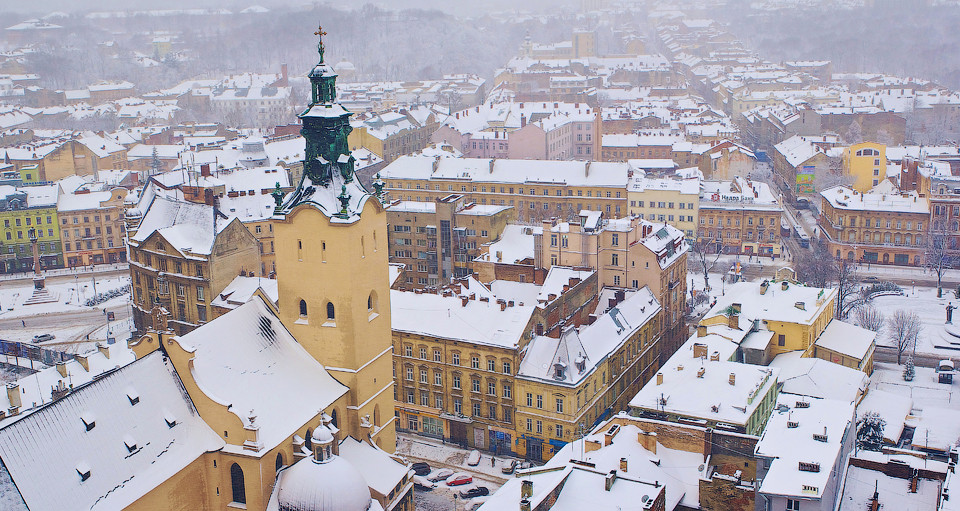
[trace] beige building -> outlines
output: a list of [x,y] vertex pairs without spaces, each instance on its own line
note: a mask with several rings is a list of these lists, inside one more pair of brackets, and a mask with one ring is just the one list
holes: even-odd
[[61,224],[61,236],[65,266],[72,267],[126,261],[125,228],[123,223],[127,190],[123,188],[114,188],[108,191],[91,191],[87,188],[69,191],[61,189],[57,203],[58,214]]
[[405,282],[400,284],[410,288],[444,285],[452,279],[474,274],[473,262],[480,254],[483,246],[499,239],[506,225],[513,220],[514,208],[496,205],[480,205],[466,201],[463,195],[451,194],[430,202],[395,201],[387,205],[389,259],[391,263],[405,264]]
[[840,186],[822,191],[822,211],[818,221],[825,242],[835,257],[866,263],[879,263],[906,266],[918,266],[922,264],[927,245],[931,213],[928,197],[918,197],[917,192],[903,193],[862,193],[846,187]]
[[179,334],[185,334],[211,319],[210,301],[237,276],[257,269],[260,263],[256,240],[238,219],[229,220],[212,207],[155,194],[143,198],[139,207],[130,210],[131,216],[142,215],[139,225],[128,233],[129,262],[131,275],[134,323],[137,331],[142,333],[151,323],[151,311],[158,304],[170,313],[170,329]]
[[[687,245],[681,232],[668,224],[659,225],[636,217],[606,220],[601,213],[583,211],[579,223],[544,222],[542,236],[534,242],[538,267],[549,268],[556,265],[583,266],[597,269],[601,286],[636,289],[648,287],[663,308],[663,326],[666,338],[672,343],[682,341],[680,333],[686,302]],[[668,355],[673,351],[667,347],[664,352]]]
[[756,255],[768,257],[779,257],[781,253],[781,218],[783,210],[779,200],[766,183],[753,181],[739,176],[730,181],[704,181],[701,186],[697,240],[707,245],[708,252],[715,253],[719,251],[730,254]]
[[629,182],[627,190],[630,216],[635,215],[652,223],[668,223],[682,231],[688,240],[695,239],[699,214],[700,181],[696,179],[683,179],[651,178],[635,176]]
[[386,183],[385,189],[392,200],[429,201],[455,193],[463,195],[466,200],[482,205],[511,206],[515,208],[517,221],[523,223],[535,223],[555,217],[574,221],[582,209],[603,212],[610,217],[619,217],[626,214],[628,204],[626,191],[628,168],[626,163],[458,158],[445,159],[419,156],[406,156],[397,159],[381,171],[381,177]]

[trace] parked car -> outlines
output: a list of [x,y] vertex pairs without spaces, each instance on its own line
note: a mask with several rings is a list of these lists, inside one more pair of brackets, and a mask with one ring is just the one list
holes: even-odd
[[447,486],[456,486],[468,484],[472,483],[473,480],[471,475],[464,473],[458,473],[449,477],[446,482]]
[[50,341],[55,339],[55,336],[52,334],[46,333],[48,334],[43,334],[35,335],[33,338],[33,342],[37,343],[42,342]]
[[438,482],[447,479],[454,474],[454,471],[450,469],[445,468],[439,470],[431,475],[427,476],[427,479],[434,482]]
[[437,483],[431,481],[425,477],[419,475],[415,475],[412,479],[414,484],[415,489],[423,491],[429,491],[434,489],[437,487]]
[[489,491],[487,487],[479,486],[462,490],[459,492],[459,496],[465,499],[489,495]]
[[501,470],[503,474],[512,474],[516,469],[518,465],[518,460],[512,460],[506,461],[505,459],[504,465]]
[[519,468],[523,469],[527,469],[531,468],[532,465],[531,462],[525,460],[520,463],[520,467]]
[[465,507],[465,511],[476,511],[484,504],[485,504],[488,499],[489,498],[485,496],[480,496],[482,497],[477,497],[472,499]]
[[880,283],[880,279],[878,277],[874,276],[868,276],[864,278],[863,277],[862,282],[866,284],[875,284]]
[[469,454],[467,460],[467,464],[470,466],[477,466],[481,460],[481,456],[478,450],[472,450]]
[[427,476],[431,472],[431,468],[429,464],[424,462],[417,462],[412,464],[412,469],[417,476]]

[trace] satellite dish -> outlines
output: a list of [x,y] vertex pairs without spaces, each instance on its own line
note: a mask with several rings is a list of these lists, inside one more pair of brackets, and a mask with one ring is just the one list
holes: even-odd
[[705,466],[704,464],[700,464],[698,468],[698,472],[703,472],[705,468]]
[[647,495],[645,495],[641,498],[641,502],[645,504],[646,503],[650,500],[650,497]]

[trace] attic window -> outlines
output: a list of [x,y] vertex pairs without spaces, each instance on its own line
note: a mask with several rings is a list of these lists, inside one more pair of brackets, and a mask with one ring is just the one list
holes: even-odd
[[129,453],[132,453],[137,450],[137,444],[134,438],[129,435],[124,435],[124,444]]
[[89,466],[84,462],[80,462],[75,468],[79,475],[81,479],[81,481],[85,481],[90,478],[91,474],[91,470]]
[[96,424],[95,420],[95,416],[92,412],[86,411],[82,413],[80,417],[85,427],[86,431],[90,431],[94,428]]
[[132,406],[138,404],[140,401],[140,397],[136,390],[132,389],[128,389],[127,394],[126,394],[131,405]]
[[168,427],[168,428],[172,428],[177,425],[177,421],[175,417],[171,414],[169,413],[165,413],[164,415],[164,419]]

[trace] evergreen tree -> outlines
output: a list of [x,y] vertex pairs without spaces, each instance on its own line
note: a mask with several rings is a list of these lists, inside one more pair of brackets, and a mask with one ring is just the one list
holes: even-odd
[[913,359],[912,355],[907,357],[903,373],[903,379],[906,381],[912,381],[915,376],[915,368]]
[[880,451],[883,443],[883,433],[885,425],[885,420],[881,418],[879,414],[871,411],[864,414],[857,422],[857,447],[867,450]]
[[157,148],[155,146],[152,151],[151,161],[150,166],[150,175],[152,176],[163,172],[163,165],[159,157]]

